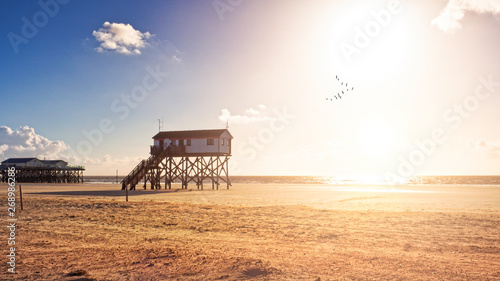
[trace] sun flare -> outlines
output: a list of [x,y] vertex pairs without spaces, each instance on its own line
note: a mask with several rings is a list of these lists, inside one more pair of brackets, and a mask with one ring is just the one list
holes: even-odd
[[395,135],[389,124],[383,122],[377,121],[370,121],[361,127],[360,132],[360,146],[365,152],[377,154],[381,153],[385,153],[395,146]]

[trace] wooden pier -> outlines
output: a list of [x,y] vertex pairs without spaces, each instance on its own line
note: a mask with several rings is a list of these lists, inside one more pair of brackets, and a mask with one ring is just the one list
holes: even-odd
[[36,158],[13,158],[3,161],[0,167],[0,182],[8,182],[8,169],[13,167],[15,170],[15,181],[21,183],[83,183],[83,171],[86,169],[82,166],[69,166],[67,162],[60,160],[39,160]]

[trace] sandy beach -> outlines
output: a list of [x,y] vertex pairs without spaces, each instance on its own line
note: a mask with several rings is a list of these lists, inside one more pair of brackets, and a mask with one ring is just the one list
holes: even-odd
[[[500,280],[500,190],[497,186],[419,185],[386,187],[372,186],[236,184],[228,190],[222,185],[219,190],[197,189],[180,190],[175,185],[172,190],[138,190],[129,192],[129,202],[125,202],[125,194],[117,184],[23,184],[24,211],[17,209],[16,250],[16,274],[9,274],[4,264],[0,279],[7,280],[298,280]],[[6,185],[1,184],[1,207],[7,209]],[[8,247],[4,238],[3,256],[5,261]],[[2,236],[7,237],[6,227],[2,227]]]

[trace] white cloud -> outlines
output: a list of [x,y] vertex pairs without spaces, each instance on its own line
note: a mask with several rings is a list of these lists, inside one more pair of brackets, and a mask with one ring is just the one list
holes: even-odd
[[141,54],[141,50],[147,46],[147,39],[151,38],[153,35],[148,32],[143,33],[133,28],[130,24],[105,22],[101,28],[97,31],[93,31],[93,35],[97,41],[101,42],[99,47],[95,48],[99,52],[112,51],[124,54]]
[[20,127],[18,130],[14,131],[10,128],[5,126],[0,126],[0,154],[8,158],[15,157],[44,157],[51,158],[56,156],[67,149],[66,144],[62,141],[52,141],[40,135],[36,134],[34,129],[27,126]]
[[260,111],[250,108],[246,110],[244,115],[235,115],[231,114],[229,110],[225,108],[221,110],[222,114],[218,117],[220,121],[224,122],[228,122],[232,124],[247,124],[264,121],[268,121],[274,119],[275,117],[271,118],[266,114],[261,111],[267,108],[263,105],[259,105]]
[[245,111],[247,114],[256,116],[260,114],[260,112],[252,108],[250,108]]
[[134,165],[143,159],[139,157],[134,157],[114,158],[108,154],[101,157],[94,158],[88,157],[81,157],[67,145],[62,141],[58,140],[54,141],[48,139],[36,133],[34,128],[24,126],[15,131],[6,126],[0,126],[0,160],[2,161],[8,158],[21,158],[36,157],[40,159],[47,159],[54,160],[59,159],[64,160],[73,165],[95,165],[99,166]]
[[182,61],[181,58],[177,57],[179,56],[174,55],[171,57],[171,61],[180,62]]
[[500,0],[449,0],[447,6],[442,10],[440,15],[434,19],[433,18],[432,24],[438,26],[441,30],[445,31],[450,31],[461,27],[460,21],[464,16],[466,12],[472,12],[480,14],[487,14],[500,15]]
[[500,142],[491,141],[487,141],[482,139],[480,139],[476,141],[468,140],[467,143],[467,148],[477,151],[486,155],[490,157],[496,158],[500,158]]
[[4,144],[2,145],[0,145],[0,154],[1,156],[4,152],[5,151],[8,149],[8,145]]

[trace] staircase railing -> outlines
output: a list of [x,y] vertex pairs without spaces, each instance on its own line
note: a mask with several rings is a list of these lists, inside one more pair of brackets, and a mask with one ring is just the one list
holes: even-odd
[[144,168],[145,160],[142,160],[127,176],[123,178],[121,182],[122,184],[122,189],[124,189],[132,180],[139,172],[140,170]]
[[130,184],[134,185],[139,182],[142,177],[145,176],[152,166],[156,166],[159,160],[163,159],[168,153],[168,149],[164,149],[162,152],[156,155],[151,155],[147,160],[142,160],[127,176],[123,178],[121,182],[122,186],[122,190],[126,188],[126,186]]

